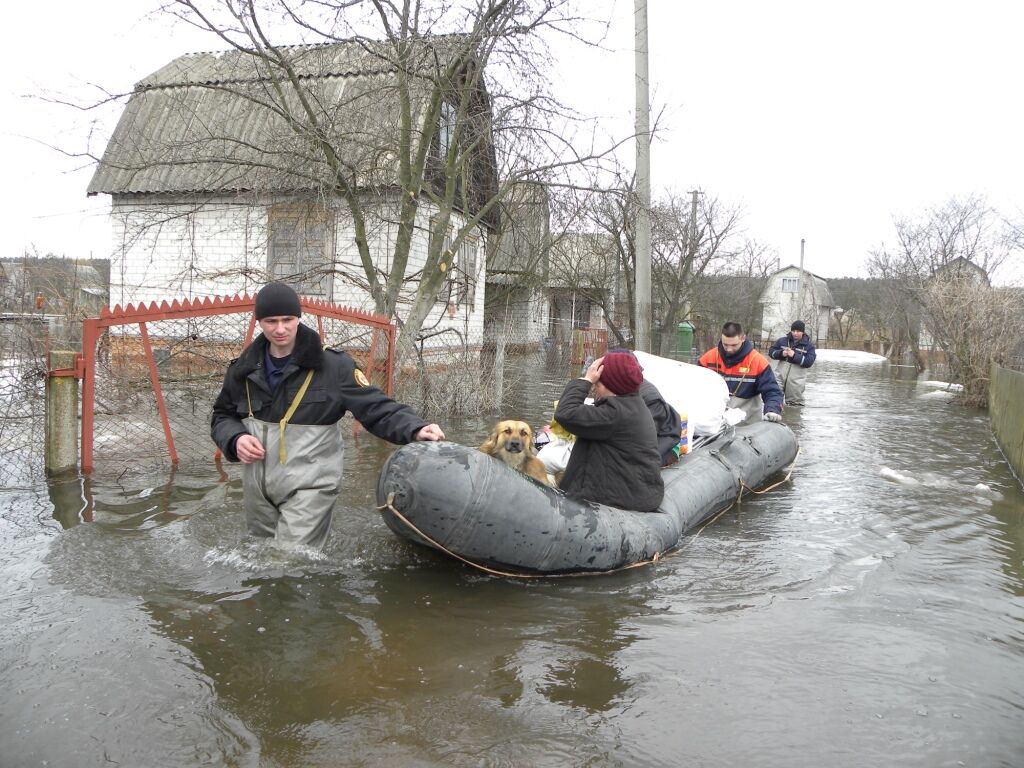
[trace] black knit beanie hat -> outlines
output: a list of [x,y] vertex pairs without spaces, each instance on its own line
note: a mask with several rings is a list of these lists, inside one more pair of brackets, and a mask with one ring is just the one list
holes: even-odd
[[791,331],[805,332],[805,323],[801,320],[797,320],[792,323],[791,327]]
[[255,318],[259,320],[269,317],[291,316],[296,317],[301,317],[301,309],[298,294],[289,286],[280,282],[274,282],[266,285],[257,293],[255,303]]

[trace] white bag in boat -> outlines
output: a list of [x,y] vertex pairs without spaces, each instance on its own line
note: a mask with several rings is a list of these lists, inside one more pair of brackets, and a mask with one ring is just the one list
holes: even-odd
[[696,365],[657,356],[642,352],[634,352],[642,367],[644,378],[654,384],[665,399],[682,415],[686,415],[688,423],[688,444],[693,445],[693,434],[716,435],[726,423],[726,408],[729,398],[728,388],[723,377],[715,371]]
[[554,436],[551,441],[545,445],[537,452],[536,457],[544,463],[546,470],[549,474],[554,475],[565,470],[574,442],[563,440]]

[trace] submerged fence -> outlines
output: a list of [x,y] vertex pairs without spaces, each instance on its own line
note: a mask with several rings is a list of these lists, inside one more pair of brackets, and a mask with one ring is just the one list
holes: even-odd
[[[81,469],[89,473],[96,467],[127,469],[161,463],[210,462],[215,450],[208,433],[212,405],[228,365],[254,337],[254,297],[246,295],[144,304],[103,310],[99,318],[86,320],[83,328],[81,435]],[[394,366],[395,328],[382,316],[302,297],[302,321],[317,330],[324,345],[340,347],[354,355],[374,383],[390,393]]]
[[[28,318],[0,324],[0,435],[4,448],[0,455],[0,488],[32,484],[44,477],[44,465],[53,469],[47,436],[47,381],[81,382],[57,428],[71,461],[58,466],[110,475],[165,466],[210,465],[216,453],[208,432],[211,409],[229,362],[239,355],[255,334],[254,297],[237,296],[173,301],[103,309],[98,317],[76,323],[82,335],[54,336],[47,325]],[[511,345],[508,350],[496,340],[513,338],[520,329],[498,327],[489,345],[454,334],[421,334],[411,355],[406,356],[401,375],[395,370],[395,328],[383,317],[316,300],[302,299],[303,322],[318,332],[325,344],[350,351],[375,383],[438,422],[453,415],[503,408],[503,396],[516,396],[515,377],[535,379],[539,375],[565,381],[579,375],[585,362],[604,353],[608,345],[606,330],[575,329],[563,339],[539,338],[531,345]]]
[[0,447],[0,489],[27,485],[41,476],[43,470],[45,433],[44,426],[48,336],[46,326],[30,318],[4,319],[0,326]]

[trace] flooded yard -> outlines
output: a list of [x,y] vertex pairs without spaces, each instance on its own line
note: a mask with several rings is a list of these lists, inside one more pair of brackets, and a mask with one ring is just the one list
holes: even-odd
[[[655,565],[608,576],[520,581],[491,577],[395,538],[380,519],[373,493],[378,470],[392,448],[365,433],[349,439],[344,491],[324,553],[288,552],[244,539],[237,467],[223,480],[215,469],[32,484],[0,493],[0,682],[0,765],[7,766],[726,766],[1021,766],[1024,760],[1024,496],[991,437],[986,413],[949,405],[937,386],[887,364],[820,360],[807,386],[807,406],[785,412],[802,445],[791,484],[747,500]],[[514,414],[540,424],[565,383],[540,374],[518,380]],[[497,412],[444,424],[450,440],[479,445]]]

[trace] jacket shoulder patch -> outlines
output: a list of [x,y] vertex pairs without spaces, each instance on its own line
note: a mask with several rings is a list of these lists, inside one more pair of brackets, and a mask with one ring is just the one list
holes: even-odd
[[361,387],[366,387],[370,386],[370,382],[363,372],[357,366],[354,370],[354,377],[357,384]]

